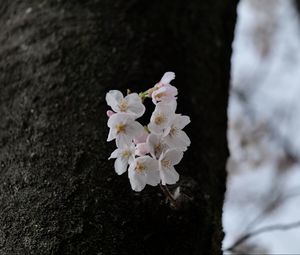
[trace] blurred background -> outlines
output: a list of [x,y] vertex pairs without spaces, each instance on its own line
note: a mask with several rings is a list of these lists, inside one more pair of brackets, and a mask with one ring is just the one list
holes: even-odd
[[228,114],[229,118],[228,141],[231,155],[227,165],[228,175],[227,191],[223,217],[224,230],[226,234],[223,244],[224,254],[300,254],[300,21],[300,13],[296,7],[296,2],[291,0],[241,0],[238,9],[238,18],[233,46],[231,87]]

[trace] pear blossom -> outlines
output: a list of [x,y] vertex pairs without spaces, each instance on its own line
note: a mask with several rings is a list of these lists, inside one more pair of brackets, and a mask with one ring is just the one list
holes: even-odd
[[120,175],[126,172],[128,164],[134,163],[133,162],[135,158],[135,147],[132,143],[131,145],[126,145],[121,148],[117,148],[111,155],[109,158],[109,159],[116,158],[114,165],[115,170],[118,175]]
[[111,141],[115,139],[116,139],[116,143],[118,147],[122,147],[122,146],[131,144],[133,139],[142,135],[144,128],[141,124],[133,119],[131,115],[124,113],[116,113],[111,116],[108,121],[108,126],[110,129],[107,141]]
[[149,156],[143,156],[136,158],[134,162],[129,166],[128,173],[129,178],[132,189],[136,191],[141,191],[146,185],[147,184],[153,186],[154,186],[158,185],[160,181],[160,177],[158,169],[158,161],[154,159]]
[[137,118],[141,117],[144,113],[145,111],[145,107],[143,104],[141,99],[137,93],[133,93],[129,94],[125,97],[123,95],[120,91],[116,90],[110,90],[106,95],[106,100],[107,104],[111,107],[114,112],[121,113],[121,112],[130,114],[134,116]]
[[158,104],[156,103],[160,101],[165,102],[169,102],[173,100],[176,100],[176,95],[177,97],[178,92],[177,88],[168,83],[174,79],[175,79],[175,73],[171,72],[166,72],[163,76],[160,82],[155,85],[155,89],[154,90],[151,94],[152,99],[154,104]]
[[169,147],[165,142],[162,136],[153,134],[150,134],[148,137],[146,144],[147,144],[148,150],[152,157],[157,159],[160,158],[161,154],[166,151]]
[[155,109],[153,113],[152,114],[148,128],[152,133],[157,134],[162,134],[165,128],[166,129],[170,124],[170,122],[173,118],[175,114],[176,104],[176,100],[175,102],[168,104],[161,102],[157,104]]
[[175,149],[169,149],[164,153],[162,153],[159,159],[159,170],[161,181],[163,185],[170,184],[175,184],[179,179],[179,175],[177,171],[175,170],[174,165],[177,165],[181,160],[183,156],[183,152]]
[[176,114],[170,122],[170,126],[165,129],[163,134],[166,144],[170,147],[181,149],[184,151],[186,150],[188,146],[190,146],[191,141],[190,140],[186,133],[182,130],[186,125],[190,123],[190,119],[188,116],[184,116],[180,114]]

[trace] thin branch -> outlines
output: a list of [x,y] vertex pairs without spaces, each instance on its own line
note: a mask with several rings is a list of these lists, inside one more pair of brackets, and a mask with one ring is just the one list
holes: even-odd
[[177,208],[178,208],[178,204],[176,200],[175,200],[173,196],[166,185],[159,184],[160,187],[167,199],[169,199],[169,200],[174,207]]
[[292,188],[290,192],[286,192],[286,194],[279,194],[271,201],[269,203],[247,226],[246,228],[245,228],[247,232],[251,231],[254,228],[260,223],[268,216],[267,214],[269,210],[273,203],[277,201],[281,201],[277,207],[277,210],[281,207],[290,199],[296,197],[300,195],[300,190],[299,188],[295,189],[297,188],[293,189]]
[[278,231],[282,231],[289,230],[295,228],[300,227],[300,221],[297,221],[292,223],[286,224],[279,224],[262,227],[252,232],[250,232],[244,235],[235,241],[234,244],[224,250],[224,252],[229,251],[234,252],[234,251],[236,248],[238,246],[249,239],[257,235],[267,232]]

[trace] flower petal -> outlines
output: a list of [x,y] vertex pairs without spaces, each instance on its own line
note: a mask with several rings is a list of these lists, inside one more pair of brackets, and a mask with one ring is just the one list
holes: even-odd
[[119,157],[115,160],[115,164],[114,165],[116,173],[119,175],[123,174],[127,170],[128,162],[126,159],[127,158]]
[[154,91],[153,92],[151,95],[153,103],[156,104],[161,100],[161,96],[163,96],[166,92],[166,88],[164,87],[160,87],[160,88]]
[[171,81],[175,79],[175,73],[173,72],[166,72],[161,79],[161,83],[166,84],[170,83]]
[[163,185],[170,184],[175,184],[179,179],[179,175],[177,171],[176,171],[174,167],[170,167],[170,168],[161,169],[160,172],[160,177]]
[[114,129],[110,128],[107,140],[108,142],[111,141],[116,138],[116,133]]
[[106,101],[109,106],[116,112],[120,111],[119,110],[118,105],[119,101],[123,99],[123,95],[120,91],[116,90],[110,90],[106,95]]
[[128,113],[133,114],[138,118],[142,116],[143,115],[145,111],[145,107],[142,102],[141,98],[139,97],[137,93],[133,93],[128,95],[124,98],[128,101],[128,106],[127,111]]
[[149,152],[153,158],[159,158],[164,151],[168,148],[167,144],[163,141],[162,137],[153,133],[149,135],[146,143],[147,143],[149,150]]
[[113,151],[108,159],[117,158],[119,155],[119,150],[117,147],[117,149]]
[[166,127],[170,126],[170,121],[174,118],[175,112],[174,104],[166,104],[161,102],[157,104],[155,109],[150,119],[150,123],[148,126],[149,130],[154,133],[157,134],[161,134]]
[[155,148],[160,142],[159,136],[155,134],[151,133],[148,137],[146,142],[148,146],[150,154],[154,157],[155,157]]
[[181,142],[180,143],[185,147],[186,147],[190,146],[191,142],[190,139],[184,131],[180,130],[178,132],[178,137],[179,137]]
[[139,191],[143,190],[146,184],[146,175],[142,173],[137,173],[139,172],[135,171],[136,161],[135,161],[129,166],[128,175],[132,189],[135,191]]
[[146,178],[146,183],[152,186],[155,186],[159,184],[160,180],[159,170],[158,161],[148,156],[144,156],[143,159],[146,169],[145,168]]
[[177,164],[182,160],[183,156],[183,152],[175,149],[170,149],[166,151],[163,156],[163,160],[165,160],[170,161],[172,165],[176,165]]
[[178,92],[177,88],[169,84],[168,84],[164,86],[166,89],[166,93],[168,96],[172,96],[175,97],[178,93]]
[[147,172],[147,177],[146,181],[148,185],[155,186],[157,186],[160,182],[160,174],[158,169],[154,170],[151,170]]
[[173,123],[174,123],[174,126],[179,129],[183,129],[184,127],[190,123],[190,117],[185,115],[177,114],[176,115],[176,116]]
[[141,143],[145,143],[147,139],[149,134],[148,133],[145,129],[145,127],[143,133],[141,136],[134,138],[134,143],[137,144]]
[[132,138],[126,134],[120,134],[116,136],[116,144],[118,148],[123,148],[121,147],[129,146],[132,142]]
[[191,142],[189,138],[185,132],[181,130],[177,130],[175,135],[168,135],[164,138],[168,146],[180,149],[184,151],[186,150],[189,145],[190,147]]
[[157,125],[156,125],[152,122],[150,122],[147,127],[148,127],[149,130],[153,133],[157,135],[159,135],[163,134],[163,128],[162,128]]
[[114,114],[109,118],[107,123],[108,127],[112,128],[112,127],[114,128],[117,124],[121,123],[125,123],[126,122],[131,118],[133,120],[132,116],[128,115],[130,114],[124,113],[118,113]]
[[127,124],[126,129],[126,133],[129,137],[133,139],[133,138],[140,137],[142,134],[143,136],[144,128],[139,122],[135,121],[128,121]]
[[139,145],[138,143],[136,147],[135,154],[138,156],[143,156],[147,154],[148,152],[149,154],[149,148],[147,144],[148,143],[139,143]]

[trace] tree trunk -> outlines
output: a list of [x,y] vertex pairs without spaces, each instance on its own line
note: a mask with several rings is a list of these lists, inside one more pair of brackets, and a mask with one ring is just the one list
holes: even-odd
[[[93,0],[64,1],[60,0],[31,1],[7,0],[0,3],[0,69],[0,254],[11,254],[105,254],[220,254],[223,235],[221,219],[226,177],[225,164],[228,154],[226,138],[228,92],[231,44],[235,20],[236,1],[197,1],[164,0],[158,1],[134,0],[125,1]],[[179,90],[179,112],[190,115],[192,121],[187,131],[193,144],[177,168],[181,175],[180,187],[190,197],[180,209],[176,210],[167,204],[158,187],[148,187],[138,194],[131,190],[127,175],[117,176],[114,171],[112,162],[107,160],[115,145],[106,141],[108,132],[106,114],[105,93],[110,89],[142,91],[157,82],[163,73],[172,70],[177,74],[174,84]]]
[[300,0],[294,0],[294,3],[298,11],[299,13],[300,11]]

